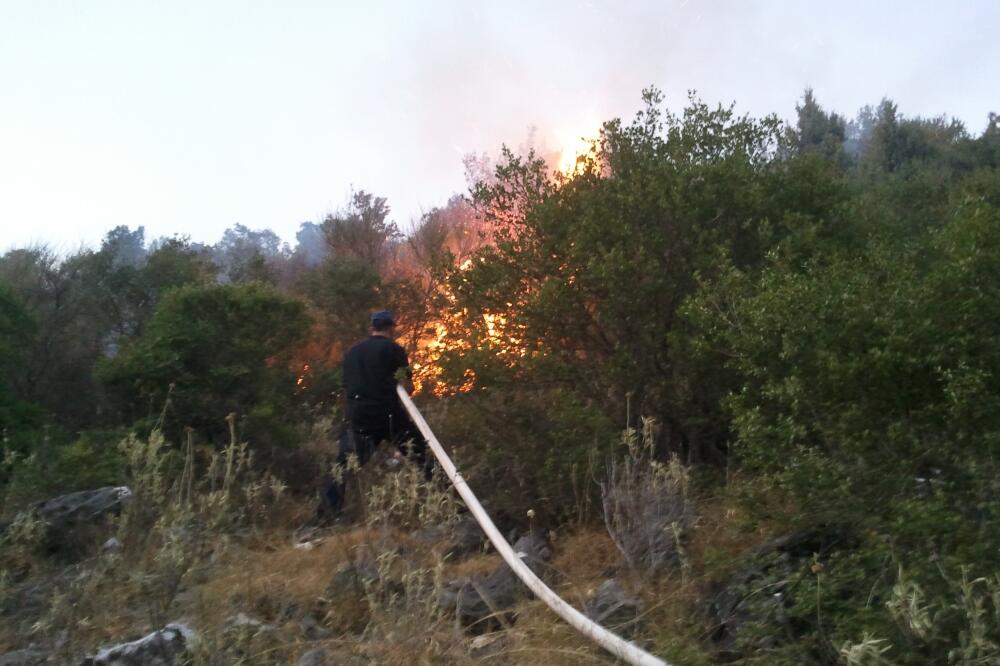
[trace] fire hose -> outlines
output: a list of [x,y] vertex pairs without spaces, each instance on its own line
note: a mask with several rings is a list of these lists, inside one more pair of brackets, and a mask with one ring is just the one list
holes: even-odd
[[562,599],[529,568],[501,534],[455,466],[404,388],[397,385],[397,392],[405,408],[425,439],[446,474],[496,550],[523,583],[554,612],[576,629],[613,655],[635,666],[669,666],[666,662],[652,655],[593,621]]

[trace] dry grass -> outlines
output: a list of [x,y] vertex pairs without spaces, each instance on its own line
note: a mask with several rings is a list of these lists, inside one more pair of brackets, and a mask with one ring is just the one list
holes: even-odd
[[[411,664],[472,663],[544,665],[613,663],[613,659],[591,645],[538,601],[528,600],[518,605],[516,623],[484,649],[473,648],[475,638],[459,631],[450,619],[437,617],[421,609],[393,608],[373,610],[364,598],[322,601],[329,582],[341,567],[367,553],[379,536],[362,526],[329,535],[311,551],[293,547],[287,527],[251,541],[231,544],[215,561],[208,563],[191,577],[189,587],[180,594],[175,609],[176,617],[189,617],[206,635],[224,637],[226,620],[240,612],[274,627],[268,638],[251,634],[228,640],[234,645],[242,640],[245,652],[263,658],[266,653],[292,660],[310,647],[323,646],[345,663]],[[604,579],[617,574],[624,585],[642,598],[646,608],[643,635],[648,646],[683,663],[709,663],[698,656],[684,660],[683,650],[700,639],[699,628],[691,619],[697,604],[699,579],[694,576],[684,582],[678,573],[650,581],[627,574],[613,543],[604,531],[584,530],[557,540],[549,579],[556,590],[578,608]],[[81,609],[87,620],[73,642],[95,646],[137,636],[152,628],[133,612],[143,604],[139,590],[122,589],[109,580],[90,596],[95,602]],[[484,554],[442,566],[445,580],[490,572],[501,562],[497,554]],[[744,542],[715,524],[710,529],[694,531],[691,553]],[[288,618],[311,611],[333,636],[320,641],[307,641]],[[397,573],[416,562],[429,562],[430,554],[419,551],[412,541],[401,536],[397,543],[410,554]],[[352,626],[343,615],[361,616],[361,626]]]
[[621,567],[621,559],[613,542],[604,530],[583,530],[558,539],[554,544],[556,551],[552,563],[553,569],[560,575],[571,581],[595,580],[615,574]]
[[220,598],[239,594],[249,583],[258,594],[284,597],[294,602],[306,602],[324,589],[339,567],[353,559],[355,549],[367,542],[368,534],[363,528],[355,528],[348,532],[336,533],[321,537],[322,541],[312,549],[297,548],[291,543],[287,530],[281,530],[271,535],[271,539],[259,542],[252,547],[237,547],[230,549],[215,567],[210,581],[204,585],[206,593]]
[[487,575],[498,567],[503,561],[499,555],[494,553],[481,554],[450,563],[445,568],[447,573],[450,578],[456,578],[469,577],[477,575]]
[[[153,523],[152,538],[133,539],[140,547],[90,561],[79,576],[55,591],[48,613],[50,625],[39,632],[70,629],[71,639],[62,655],[69,664],[102,645],[130,640],[162,626],[163,620],[189,619],[202,635],[194,663],[292,663],[310,647],[325,646],[335,663],[428,664],[473,663],[543,665],[609,663],[614,661],[532,598],[518,605],[514,622],[508,629],[489,636],[470,636],[436,608],[436,588],[445,581],[487,574],[502,564],[496,553],[477,554],[463,559],[442,560],[434,546],[412,534],[422,525],[447,523],[455,509],[439,487],[424,487],[416,474],[390,473],[375,460],[358,476],[353,504],[360,522],[352,528],[319,531],[313,548],[296,548],[293,529],[309,517],[314,506],[310,499],[285,501],[270,519],[249,511],[223,519],[195,558],[178,560],[168,541],[175,524]],[[766,530],[744,531],[738,528],[743,518],[732,499],[698,500],[698,518],[689,529],[684,547],[685,562],[653,577],[627,566],[607,531],[595,526],[555,537],[547,577],[552,587],[578,609],[607,578],[614,577],[644,603],[644,613],[634,640],[678,664],[711,664],[704,622],[699,619],[700,593],[707,578],[720,572],[742,552],[770,537]],[[345,566],[360,562],[378,569],[377,577],[358,586],[331,590],[331,583]],[[156,603],[149,594],[148,575],[163,573],[164,562],[177,565],[177,584]],[[177,511],[174,490],[162,483],[154,487],[168,513]],[[0,628],[0,651],[23,647],[28,641]],[[242,615],[262,625],[233,626],[233,618]],[[53,576],[53,567],[38,566],[37,575]]]
[[[648,577],[627,567],[610,536],[603,530],[585,529],[558,539],[552,564],[552,587],[577,608],[609,577],[617,577],[624,588],[641,599],[644,607],[641,626],[634,640],[676,664],[708,664],[715,663],[707,639],[709,629],[702,615],[702,595],[708,581],[722,574],[740,555],[774,536],[766,527],[747,532],[745,517],[733,498],[719,497],[698,502],[699,519],[690,531],[686,546],[687,568],[673,568],[661,576]],[[511,663],[539,664],[614,663],[607,655],[590,645],[574,630],[557,618],[538,601],[522,603],[514,630],[518,636],[513,653],[519,658]]]

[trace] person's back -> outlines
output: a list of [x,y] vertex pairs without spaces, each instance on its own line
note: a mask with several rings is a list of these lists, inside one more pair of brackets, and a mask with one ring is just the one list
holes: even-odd
[[375,405],[386,406],[395,405],[398,399],[396,393],[396,372],[408,365],[406,352],[402,347],[387,337],[380,335],[373,335],[351,347],[345,356],[343,362],[343,383],[346,400],[353,406],[364,405]]

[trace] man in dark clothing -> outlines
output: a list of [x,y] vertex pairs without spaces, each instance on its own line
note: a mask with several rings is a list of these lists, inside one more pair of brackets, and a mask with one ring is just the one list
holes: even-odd
[[345,421],[340,434],[340,447],[334,474],[327,482],[325,492],[327,506],[335,515],[342,510],[344,498],[344,482],[349,456],[356,455],[359,465],[365,465],[381,441],[389,441],[411,460],[422,466],[425,478],[430,479],[432,460],[428,458],[426,442],[404,409],[396,392],[397,374],[402,369],[406,374],[409,389],[412,393],[412,375],[405,350],[393,340],[395,322],[390,312],[380,311],[372,315],[370,336],[352,347],[345,356],[343,362],[343,376]]

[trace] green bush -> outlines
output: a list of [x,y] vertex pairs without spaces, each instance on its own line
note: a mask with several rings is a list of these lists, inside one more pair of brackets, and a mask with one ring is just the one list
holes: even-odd
[[288,444],[283,425],[294,417],[296,372],[291,363],[292,353],[310,329],[304,303],[278,294],[271,286],[252,283],[236,285],[190,286],[170,291],[152,316],[142,335],[124,347],[118,356],[103,363],[98,369],[100,377],[129,420],[150,426],[162,417],[164,430],[170,440],[184,441],[183,428],[192,427],[201,437],[224,442],[230,434],[225,418],[232,413],[249,430],[240,434],[265,450]]
[[[939,638],[907,653],[905,640],[887,613],[893,571],[901,566],[919,583],[930,605],[943,608],[954,602],[955,586],[947,582],[965,567],[990,577],[995,572],[1000,535],[997,507],[1000,441],[1000,246],[1000,210],[973,198],[959,205],[945,222],[917,236],[872,235],[859,255],[826,253],[800,265],[775,252],[759,278],[733,269],[690,301],[684,314],[704,332],[701,350],[723,355],[744,380],[727,401],[736,434],[733,449],[745,467],[772,480],[774,489],[795,499],[791,511],[778,520],[807,526],[837,520],[873,535],[869,545],[859,549],[848,566],[829,572],[825,591],[816,590],[817,599],[828,599],[824,612],[829,636],[860,638],[866,633],[888,639],[894,658],[906,663],[944,663],[961,638],[961,628],[938,625]],[[819,610],[806,593],[795,602],[806,617]]]
[[581,512],[590,511],[593,519],[599,502],[598,489],[594,479],[616,447],[618,428],[602,413],[582,403],[571,393],[557,389],[548,390],[500,391],[490,389],[446,398],[427,408],[430,423],[448,451],[454,452],[455,462],[494,515],[523,525],[525,510],[532,509],[546,520],[578,519]]
[[52,473],[53,482],[62,492],[70,492],[112,485],[123,485],[126,479],[124,458],[117,445],[122,436],[122,430],[84,432],[73,442],[56,450]]

